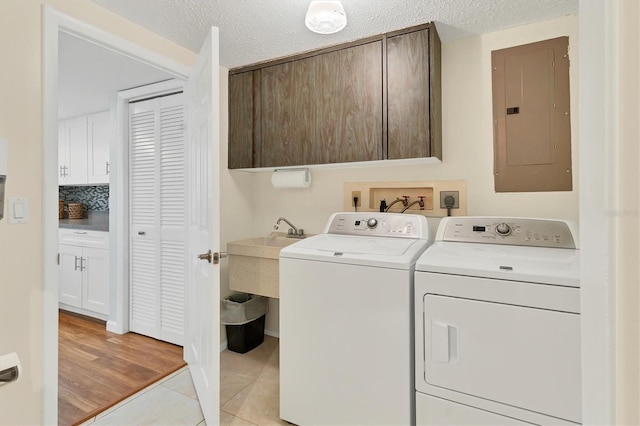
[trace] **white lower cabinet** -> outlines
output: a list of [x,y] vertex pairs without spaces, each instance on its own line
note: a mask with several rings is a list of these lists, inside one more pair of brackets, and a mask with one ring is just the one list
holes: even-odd
[[108,232],[84,231],[61,229],[59,233],[59,254],[60,258],[59,275],[59,302],[60,308],[106,320],[109,313],[109,265]]

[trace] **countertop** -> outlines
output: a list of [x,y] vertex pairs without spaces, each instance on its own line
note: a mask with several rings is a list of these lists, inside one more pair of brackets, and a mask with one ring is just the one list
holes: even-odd
[[97,212],[89,211],[84,219],[59,219],[59,228],[76,229],[80,229],[109,232],[109,212]]

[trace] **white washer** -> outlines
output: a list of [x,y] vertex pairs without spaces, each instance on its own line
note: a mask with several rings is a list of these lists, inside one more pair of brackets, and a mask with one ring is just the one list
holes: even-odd
[[413,343],[413,286],[415,262],[428,245],[429,226],[425,217],[417,215],[378,213],[335,213],[330,219],[323,233],[300,241],[281,250],[280,258],[280,418],[299,425],[376,425],[408,425],[414,423]]
[[573,424],[581,422],[581,387],[579,285],[579,254],[569,222],[556,220],[485,217],[457,217],[442,219],[433,245],[429,247],[416,264],[415,299],[416,329],[416,424],[437,425]]

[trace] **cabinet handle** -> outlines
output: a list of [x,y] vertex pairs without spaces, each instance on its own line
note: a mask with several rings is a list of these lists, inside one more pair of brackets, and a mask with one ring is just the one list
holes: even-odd
[[84,271],[86,268],[85,264],[86,260],[86,258],[81,257],[80,260],[80,271]]
[[107,161],[105,162],[106,166],[105,165],[106,174],[109,175],[110,173],[110,166],[109,161]]
[[78,259],[79,259],[76,255],[75,257],[74,266],[74,270],[77,271],[78,269]]
[[85,231],[74,231],[74,234],[79,234],[84,235],[88,233]]
[[144,231],[138,231],[138,235],[144,236],[145,234],[146,236],[146,232]]

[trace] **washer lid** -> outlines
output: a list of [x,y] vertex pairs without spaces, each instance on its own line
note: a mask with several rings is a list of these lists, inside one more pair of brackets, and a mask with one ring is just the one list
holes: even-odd
[[428,245],[428,241],[423,239],[412,239],[404,238],[356,236],[350,235],[319,234],[297,242],[284,248],[280,252],[280,258],[304,259],[321,261],[398,269],[411,269],[420,255]]
[[572,249],[529,247],[471,243],[437,241],[427,249],[416,263],[416,271],[420,271],[469,276],[575,287],[580,287],[579,270],[579,251]]

